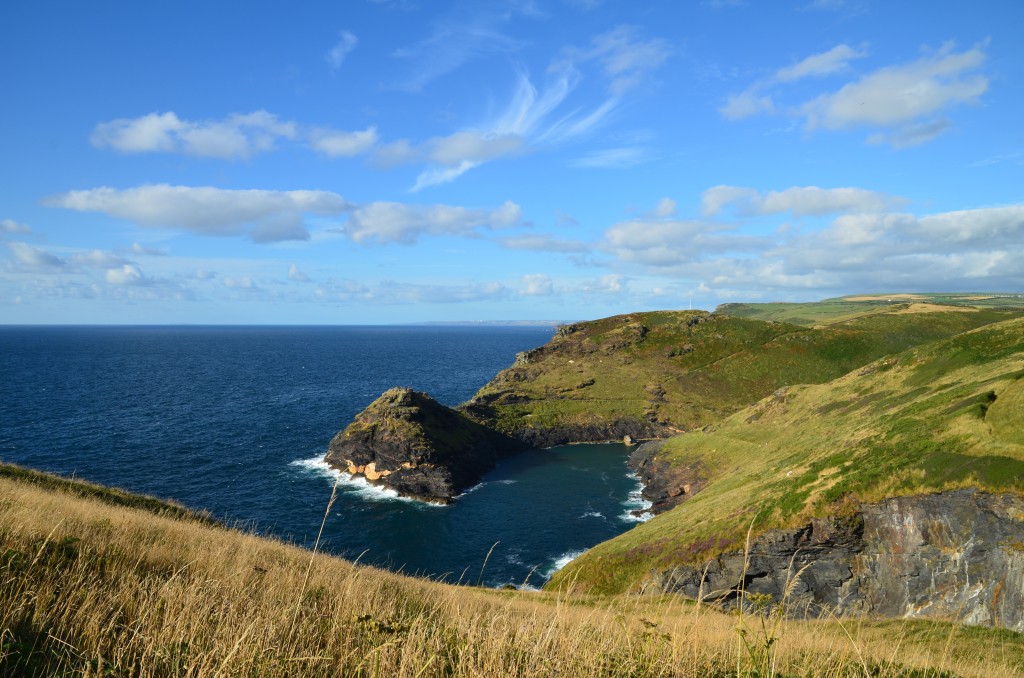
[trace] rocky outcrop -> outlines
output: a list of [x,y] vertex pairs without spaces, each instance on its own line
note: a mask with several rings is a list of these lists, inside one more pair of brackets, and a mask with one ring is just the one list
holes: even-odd
[[643,484],[642,497],[651,503],[651,507],[645,510],[656,515],[669,510],[690,498],[704,487],[707,481],[707,475],[699,464],[693,463],[685,465],[670,464],[657,457],[664,444],[665,440],[652,440],[641,445],[631,453],[626,464],[637,473]]
[[655,576],[655,587],[733,608],[740,604],[740,592],[768,595],[792,616],[857,615],[954,620],[969,624],[998,626],[1024,632],[1024,498],[1011,495],[992,495],[969,489],[938,494],[890,498],[878,503],[861,505],[843,515],[816,519],[798,529],[772,530],[752,541],[747,558],[742,551],[728,552],[705,564],[678,568]]
[[432,502],[449,503],[459,494],[476,483],[502,457],[524,449],[522,444],[473,421],[461,413],[437,403],[427,395],[407,388],[395,388],[386,392],[359,414],[350,425],[336,435],[331,442],[325,460],[334,467],[365,478],[370,482],[396,490],[399,494]]

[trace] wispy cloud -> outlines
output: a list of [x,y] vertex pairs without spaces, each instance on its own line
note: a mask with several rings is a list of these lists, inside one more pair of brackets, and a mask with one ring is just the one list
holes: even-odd
[[622,147],[594,151],[571,161],[572,166],[582,168],[621,169],[632,167],[648,161],[652,155],[646,148],[638,147]]
[[372,284],[347,279],[326,281],[318,285],[313,294],[314,298],[325,303],[366,303],[378,305],[408,305],[468,303],[494,301],[505,299],[511,296],[511,289],[499,282],[486,282],[478,281],[449,284],[423,284],[393,281],[387,280]]
[[[512,95],[504,109],[491,119],[472,129],[459,131],[447,137],[438,137],[417,145],[402,139],[377,149],[377,163],[383,165],[426,160],[432,165],[418,175],[413,191],[449,182],[488,161],[537,148],[563,143],[589,134],[606,122],[628,91],[648,82],[650,75],[668,59],[672,51],[666,42],[660,39],[645,39],[635,27],[621,26],[613,30],[596,36],[586,48],[566,48],[548,68],[542,88],[538,87],[524,69],[518,69]],[[632,147],[611,149],[580,158],[575,164],[582,167],[628,167],[650,159],[646,149]],[[588,65],[597,65],[608,86],[609,96],[598,102],[569,102],[584,76],[581,69]]]
[[485,15],[468,22],[447,21],[435,24],[429,37],[416,44],[396,50],[393,54],[395,58],[406,60],[412,67],[412,74],[397,87],[407,91],[419,91],[435,79],[452,72],[479,56],[489,54],[511,53],[519,49],[519,42],[500,32],[496,27],[501,17],[497,15]]
[[558,253],[585,253],[591,251],[592,246],[584,242],[576,240],[555,238],[545,234],[529,234],[502,238],[498,239],[499,244],[506,249]]
[[339,41],[325,54],[325,58],[332,70],[337,70],[342,66],[348,54],[354,50],[358,43],[358,38],[351,32],[347,30],[343,30],[339,32]]

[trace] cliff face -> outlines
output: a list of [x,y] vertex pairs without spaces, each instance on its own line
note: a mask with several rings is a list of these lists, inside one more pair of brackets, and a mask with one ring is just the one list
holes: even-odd
[[446,503],[479,480],[501,457],[522,449],[521,444],[474,422],[458,412],[438,403],[425,394],[405,388],[396,388],[386,392],[359,414],[350,425],[336,435],[329,445],[326,461],[334,467],[365,478],[372,483],[396,490],[399,494],[429,501]]
[[1024,631],[1024,497],[963,490],[938,494],[891,498],[878,503],[862,505],[848,515],[816,519],[797,529],[771,530],[752,542],[747,562],[742,551],[727,552],[700,566],[679,567],[655,576],[657,588],[733,608],[739,604],[741,587],[746,593],[769,594],[776,603],[784,601],[788,613],[797,617],[829,614],[941,619]]

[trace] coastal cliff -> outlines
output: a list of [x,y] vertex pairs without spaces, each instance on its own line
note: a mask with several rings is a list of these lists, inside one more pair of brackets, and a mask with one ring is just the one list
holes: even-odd
[[[395,489],[405,495],[435,501],[448,501],[463,489],[477,483],[497,458],[516,450],[579,442],[665,439],[684,432],[703,429],[790,384],[822,384],[881,357],[1011,317],[1011,311],[930,305],[926,313],[910,304],[847,303],[839,305],[840,315],[833,317],[835,303],[807,304],[767,321],[704,311],[662,311],[627,314],[561,326],[546,345],[524,352],[465,403],[451,410],[431,401],[425,408],[447,422],[439,426],[389,427],[391,418],[375,415],[380,406],[395,399],[385,394],[333,440],[326,460],[334,466]],[[702,486],[702,469],[681,467],[669,457],[635,461],[656,514],[678,504]]]
[[478,482],[480,477],[494,466],[497,459],[522,449],[523,445],[471,420],[462,414],[438,403],[425,394],[406,388],[395,388],[386,392],[372,403],[331,440],[325,460],[332,466],[375,484],[393,489],[402,495],[437,503],[449,503],[459,494]]
[[1024,498],[1012,495],[993,495],[969,489],[921,496],[897,497],[859,506],[845,515],[818,517],[797,528],[770,530],[752,541],[748,550],[731,550],[701,564],[659,572],[652,583],[659,591],[679,593],[730,609],[745,603],[749,606],[752,594],[768,595],[791,616],[863,615],[951,620],[976,625],[998,626],[1024,633]]

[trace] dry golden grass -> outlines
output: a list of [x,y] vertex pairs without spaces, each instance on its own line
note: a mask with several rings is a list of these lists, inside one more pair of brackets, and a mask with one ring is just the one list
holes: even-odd
[[724,615],[669,596],[592,597],[538,592],[504,592],[446,585],[401,576],[227,529],[86,498],[4,477],[0,481],[0,675],[161,676],[749,676],[941,675],[940,670],[962,675],[1009,676],[1020,670],[1021,643],[1015,634],[970,631],[949,625],[893,622],[795,622]]

